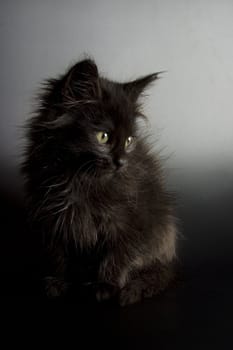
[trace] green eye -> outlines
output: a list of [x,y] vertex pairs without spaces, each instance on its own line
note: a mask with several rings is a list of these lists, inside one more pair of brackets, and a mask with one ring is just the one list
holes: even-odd
[[126,139],[125,144],[125,150],[128,146],[129,148],[130,143],[131,145],[133,141],[133,138],[134,137],[130,136]]
[[97,139],[100,144],[104,144],[108,142],[109,138],[109,136],[107,132],[104,132],[100,131],[102,132],[97,132],[96,135]]

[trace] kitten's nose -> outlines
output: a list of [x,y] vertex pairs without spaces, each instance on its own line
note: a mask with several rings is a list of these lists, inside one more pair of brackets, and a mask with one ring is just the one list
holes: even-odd
[[120,168],[126,164],[126,159],[124,158],[116,158],[114,162],[117,168]]

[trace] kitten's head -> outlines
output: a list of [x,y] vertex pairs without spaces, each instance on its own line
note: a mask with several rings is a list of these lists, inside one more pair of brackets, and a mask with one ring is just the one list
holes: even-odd
[[42,114],[45,116],[42,124],[51,139],[51,144],[56,146],[56,156],[63,162],[68,162],[70,166],[78,168],[89,172],[102,175],[107,174],[113,174],[127,168],[128,161],[130,156],[134,150],[137,142],[136,135],[136,120],[141,114],[138,101],[139,97],[147,86],[156,79],[158,78],[158,73],[148,75],[133,81],[125,83],[119,83],[111,81],[100,76],[96,65],[92,60],[88,59],[77,63],[60,79],[50,81],[48,91],[44,95],[42,101],[42,110],[47,112]]

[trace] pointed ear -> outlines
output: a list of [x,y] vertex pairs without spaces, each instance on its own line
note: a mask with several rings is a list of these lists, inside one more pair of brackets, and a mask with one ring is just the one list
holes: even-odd
[[139,97],[144,91],[147,88],[156,80],[159,79],[159,75],[164,72],[162,71],[160,72],[155,73],[145,76],[144,76],[133,81],[126,83],[122,84],[123,86],[123,88],[130,97],[135,101],[139,98]]
[[63,98],[65,103],[69,104],[81,102],[85,103],[89,103],[95,101],[99,97],[100,93],[99,79],[98,74],[98,70],[95,62],[89,59],[86,59],[76,64],[69,70],[64,79],[63,89],[62,92]]

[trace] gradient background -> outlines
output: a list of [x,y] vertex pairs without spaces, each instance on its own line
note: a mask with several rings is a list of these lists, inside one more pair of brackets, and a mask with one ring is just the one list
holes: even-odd
[[[158,335],[158,324],[163,331],[168,328],[178,332],[181,316],[191,319],[190,330],[195,323],[205,344],[217,344],[219,339],[213,330],[221,324],[226,342],[233,323],[227,320],[232,310],[233,234],[233,67],[233,0],[199,0],[195,1],[175,0],[114,1],[110,0],[94,1],[56,0],[41,1],[25,0],[1,1],[0,17],[1,43],[0,65],[1,69],[0,166],[0,183],[2,212],[1,247],[2,271],[11,279],[10,286],[14,285],[14,276],[22,272],[28,259],[22,252],[21,236],[24,224],[24,215],[22,203],[22,180],[19,173],[20,156],[23,145],[21,127],[33,109],[33,97],[43,79],[60,73],[86,53],[94,57],[101,73],[116,80],[128,80],[147,73],[163,70],[168,71],[150,90],[145,103],[145,111],[150,120],[152,132],[159,148],[163,148],[162,154],[169,157],[165,164],[167,171],[168,186],[178,194],[178,214],[181,219],[183,238],[180,243],[180,258],[186,270],[189,282],[181,291],[182,303],[176,294],[164,304],[172,303],[173,309],[163,309],[163,300],[153,306],[165,322],[163,329],[159,320],[154,329],[150,320],[146,326],[134,324],[141,329],[150,330]],[[182,313],[186,307],[191,308],[191,315]],[[18,294],[6,287],[5,293]],[[200,312],[202,322],[194,312]],[[147,301],[148,309],[152,305]],[[127,322],[126,329],[130,332]]]

